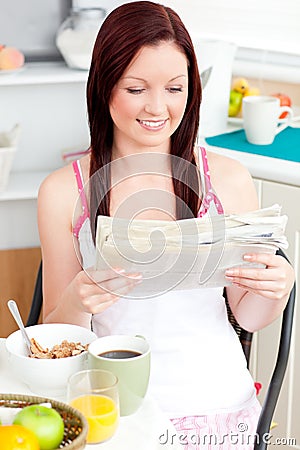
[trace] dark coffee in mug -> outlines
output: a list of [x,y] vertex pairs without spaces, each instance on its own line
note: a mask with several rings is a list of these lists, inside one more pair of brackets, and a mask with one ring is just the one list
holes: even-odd
[[141,355],[142,353],[136,351],[130,350],[111,350],[113,351],[108,351],[98,354],[99,358],[100,357],[111,359],[124,359],[133,358]]

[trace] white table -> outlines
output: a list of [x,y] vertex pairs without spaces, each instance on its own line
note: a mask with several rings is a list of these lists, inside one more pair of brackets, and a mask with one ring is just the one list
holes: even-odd
[[[170,443],[164,443],[164,438],[167,432],[169,437],[175,435],[174,429],[171,423],[168,419],[160,410],[154,401],[150,398],[146,397],[140,409],[134,414],[130,416],[120,418],[120,423],[117,432],[113,438],[107,442],[102,444],[87,445],[85,450],[130,450],[134,449],[153,450],[178,450],[183,448],[177,445],[169,439]],[[3,393],[34,395],[26,385],[14,377],[9,368],[8,359],[5,346],[5,339],[0,338],[0,392]],[[64,401],[66,400],[58,397],[54,400]],[[159,437],[163,435],[162,441],[160,444]]]

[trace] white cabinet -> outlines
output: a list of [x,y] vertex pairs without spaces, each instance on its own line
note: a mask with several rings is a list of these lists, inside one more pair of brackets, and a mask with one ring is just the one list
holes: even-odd
[[[297,278],[298,290],[295,313],[294,325],[291,350],[288,369],[285,378],[283,387],[279,399],[274,418],[278,425],[271,433],[275,435],[272,440],[274,443],[276,438],[294,438],[298,445],[287,445],[283,448],[290,449],[300,449],[300,429],[299,425],[300,407],[300,361],[298,357],[300,353],[300,311],[297,305],[300,299],[300,291],[299,287],[300,279],[299,275],[300,269],[300,187],[262,180],[255,180],[260,202],[262,207],[270,206],[275,203],[282,205],[282,213],[288,215],[288,222],[286,232],[289,243],[289,248],[285,251],[295,268]],[[263,384],[263,390],[259,398],[262,400],[265,392],[265,388],[268,386],[270,374],[273,368],[277,350],[281,321],[278,320],[266,328],[258,332],[254,341],[251,363],[252,370],[255,379]],[[282,446],[272,445],[273,450],[282,448]]]
[[6,131],[10,129],[17,123],[21,126],[20,140],[13,164],[12,171],[7,189],[0,193],[0,250],[24,247],[39,246],[39,240],[36,223],[36,201],[38,189],[40,184],[47,174],[63,165],[62,155],[63,151],[86,149],[89,142],[86,101],[86,88],[87,72],[68,69],[63,63],[34,63],[25,65],[24,70],[13,75],[1,75],[0,82],[0,131]]

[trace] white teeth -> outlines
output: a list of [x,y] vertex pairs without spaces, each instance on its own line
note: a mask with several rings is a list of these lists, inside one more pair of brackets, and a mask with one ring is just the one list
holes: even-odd
[[157,122],[148,121],[140,120],[140,123],[144,124],[146,126],[154,128],[162,126],[165,122],[165,120],[164,120]]

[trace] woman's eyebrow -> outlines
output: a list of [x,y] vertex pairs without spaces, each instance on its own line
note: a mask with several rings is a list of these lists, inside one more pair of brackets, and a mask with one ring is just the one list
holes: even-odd
[[142,78],[132,76],[128,75],[130,76],[122,77],[123,80],[130,79],[132,79],[141,81],[146,82],[146,80]]
[[[125,80],[126,79],[132,79],[140,81],[146,82],[148,81],[142,78],[137,77],[129,75],[122,78]],[[186,75],[184,74],[180,75],[178,75],[168,81],[170,82],[175,81],[177,79],[182,77],[186,78]]]
[[181,77],[185,78],[188,77],[184,74],[180,75],[179,75],[169,80],[170,81],[174,81],[178,78],[183,78]]

